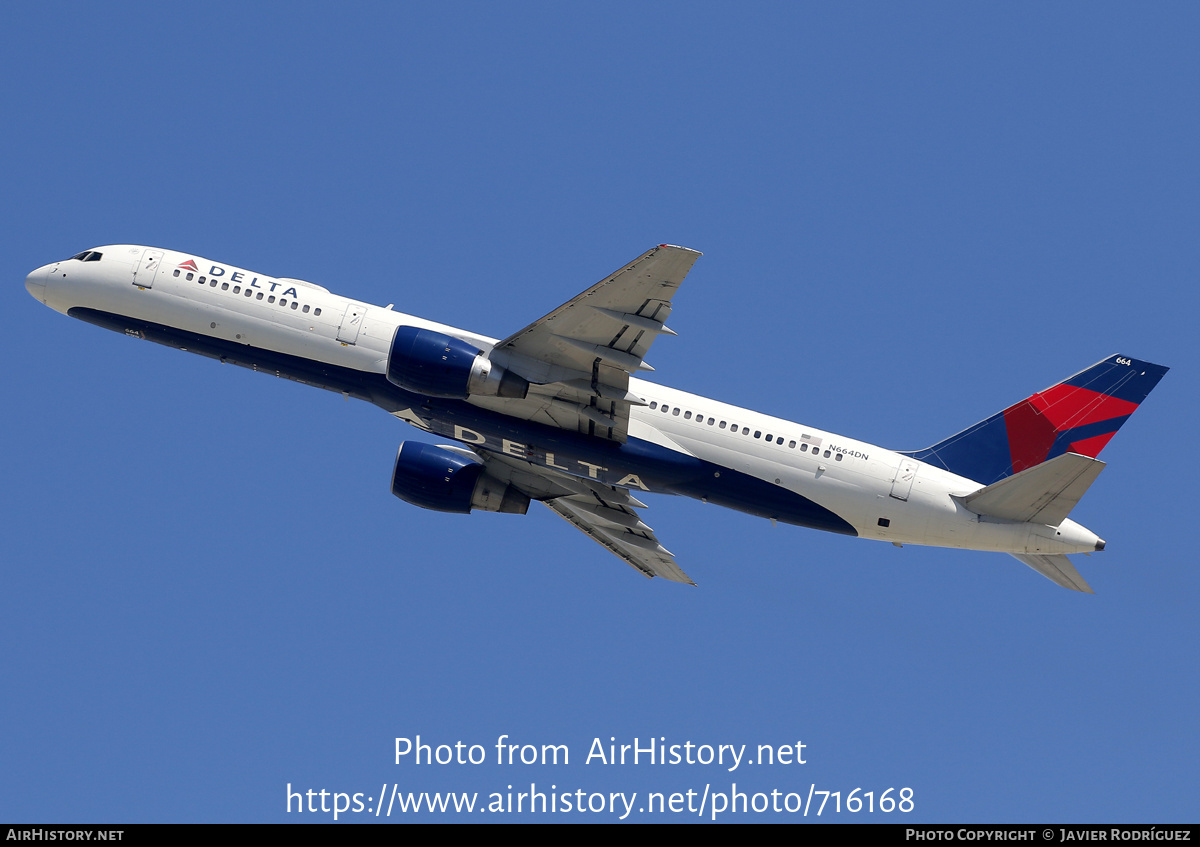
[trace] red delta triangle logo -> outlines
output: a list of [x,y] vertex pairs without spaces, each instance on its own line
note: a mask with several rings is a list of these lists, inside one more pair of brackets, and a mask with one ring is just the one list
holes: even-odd
[[183,263],[178,266],[179,268],[195,272],[198,271],[198,268],[193,260],[190,259]]

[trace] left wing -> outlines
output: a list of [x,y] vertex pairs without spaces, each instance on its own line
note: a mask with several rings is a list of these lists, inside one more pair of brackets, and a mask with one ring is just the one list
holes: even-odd
[[608,486],[592,480],[571,476],[512,457],[481,450],[475,451],[456,445],[438,445],[443,448],[483,462],[490,475],[517,487],[531,498],[543,501],[549,508],[649,578],[658,577],[695,586],[695,582],[677,565],[673,555],[660,544],[652,529],[642,522],[634,510],[647,508],[625,489]]
[[679,246],[659,245],[537,321],[495,345],[488,358],[522,376],[532,384],[526,399],[472,398],[476,402],[520,418],[621,442],[627,439],[630,406],[644,403],[629,391],[629,376],[639,370],[653,370],[643,359],[658,334],[675,334],[665,326],[674,294],[701,253]]

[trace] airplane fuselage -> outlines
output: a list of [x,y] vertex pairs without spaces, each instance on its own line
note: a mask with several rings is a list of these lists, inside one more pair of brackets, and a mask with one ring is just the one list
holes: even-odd
[[1096,535],[1068,519],[1055,526],[985,517],[966,508],[960,500],[985,484],[874,445],[638,379],[630,379],[628,390],[644,404],[631,406],[626,441],[605,440],[514,416],[502,397],[436,398],[407,391],[386,379],[390,345],[398,326],[410,326],[448,334],[490,353],[497,339],[340,296],[312,283],[266,275],[187,254],[132,245],[114,245],[38,268],[26,280],[31,294],[55,310],[113,330],[366,400],[423,430],[472,448],[629,491],[683,495],[785,523],[897,543],[1045,555],[1095,551],[1104,545]]

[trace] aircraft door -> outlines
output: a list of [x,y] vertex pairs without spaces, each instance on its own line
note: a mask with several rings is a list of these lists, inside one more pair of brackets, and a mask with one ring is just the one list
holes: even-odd
[[918,461],[906,458],[901,461],[897,470],[890,493],[891,497],[904,501],[908,499],[918,467]]
[[150,290],[153,286],[153,282],[162,261],[163,251],[157,250],[145,250],[134,268],[133,275],[133,284]]
[[350,303],[347,307],[337,335],[337,340],[346,344],[355,344],[361,329],[367,306],[357,303]]

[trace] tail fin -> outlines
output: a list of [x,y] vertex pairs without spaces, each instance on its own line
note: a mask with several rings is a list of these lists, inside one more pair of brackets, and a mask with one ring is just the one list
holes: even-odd
[[987,485],[1069,452],[1095,458],[1167,371],[1168,367],[1114,355],[1054,386],[1038,392],[979,423],[927,449],[903,454]]

